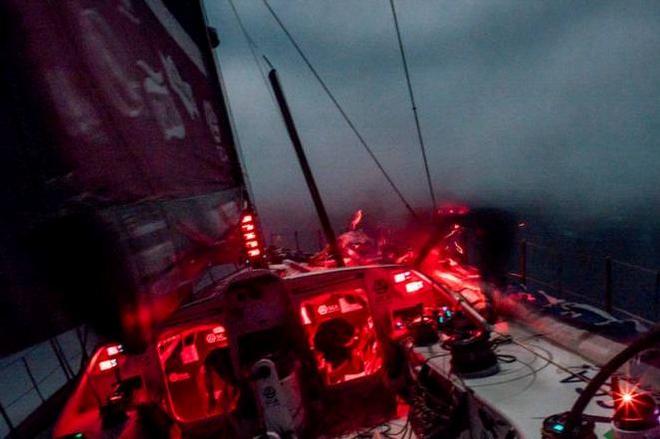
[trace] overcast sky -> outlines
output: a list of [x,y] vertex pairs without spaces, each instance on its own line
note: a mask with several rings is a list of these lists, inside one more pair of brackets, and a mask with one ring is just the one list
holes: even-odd
[[[660,197],[660,1],[540,1],[398,0],[396,4],[437,197],[516,209],[533,204],[554,215],[580,219],[609,218],[630,212],[654,220]],[[269,0],[273,7],[413,206],[428,209],[430,202],[388,0],[351,0],[313,1]],[[260,0],[234,0],[259,53],[266,55],[278,70],[305,147],[332,218],[340,224],[354,210],[361,207],[391,221],[405,212],[404,208]],[[280,117],[227,0],[205,0],[210,21],[218,30],[221,42],[217,52],[255,200],[267,228],[317,227],[309,197]]]

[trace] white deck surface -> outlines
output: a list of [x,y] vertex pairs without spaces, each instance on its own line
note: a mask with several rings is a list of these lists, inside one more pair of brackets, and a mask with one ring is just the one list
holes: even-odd
[[[499,332],[509,334],[537,352],[538,356],[515,344],[506,344],[499,347],[496,353],[514,356],[516,361],[509,364],[500,362],[500,372],[494,376],[477,379],[467,379],[463,382],[475,392],[476,396],[507,418],[524,438],[539,438],[543,419],[550,415],[568,411],[579,396],[578,389],[584,388],[585,383],[571,378],[570,374],[542,358],[548,358],[564,367],[590,378],[596,374],[598,369],[583,358],[556,345],[515,323],[503,323],[496,326]],[[600,399],[605,403],[608,397],[600,398],[596,397],[591,402],[585,413],[601,416],[611,416],[612,410],[601,407],[596,403]],[[450,371],[450,355],[429,360],[432,367],[445,375]],[[427,356],[436,355],[444,351],[436,345],[429,348],[421,348],[417,351]],[[596,423],[596,433],[599,438],[612,428],[608,424]],[[575,382],[562,382],[568,379]]]
[[[598,368],[580,356],[556,345],[516,323],[503,323],[496,326],[498,332],[510,335],[535,351],[537,355],[515,344],[500,345],[497,350],[498,354],[514,356],[517,360],[512,363],[500,362],[500,373],[489,377],[476,379],[466,379],[462,382],[473,391],[477,397],[505,417],[515,427],[522,438],[531,439],[540,438],[542,421],[548,416],[570,410],[579,395],[578,390],[583,388],[587,384],[575,378],[567,372],[549,362],[542,357],[548,358],[580,375],[591,378],[598,372]],[[438,345],[415,349],[426,358],[437,355],[441,356],[429,360],[429,364],[436,370],[447,377],[450,369],[450,355],[440,355],[447,352]],[[417,437],[406,434],[394,434],[401,431],[406,423],[406,419],[397,419],[389,423],[388,427],[383,426],[373,429],[373,433],[386,430],[391,438]],[[584,413],[601,416],[612,416],[612,410],[598,405],[598,401],[608,402],[608,397],[595,397]],[[596,433],[598,438],[603,438],[611,428],[610,424],[596,423]],[[346,438],[357,437],[355,433],[346,436]]]

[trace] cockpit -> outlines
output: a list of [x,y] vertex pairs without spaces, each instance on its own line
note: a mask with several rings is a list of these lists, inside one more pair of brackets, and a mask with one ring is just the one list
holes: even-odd
[[[117,343],[100,346],[55,428],[55,437],[98,437],[109,428],[120,433],[117,437],[258,437],[266,431],[284,437],[339,436],[402,419],[422,437],[430,431],[442,432],[440,437],[454,437],[466,427],[462,420],[472,407],[480,414],[475,427],[498,437],[522,437],[514,422],[493,403],[503,397],[513,398],[556,378],[541,366],[524,388],[506,384],[507,379],[527,382],[530,375],[519,363],[534,369],[534,362],[547,357],[542,352],[514,343],[497,331],[515,330],[506,326],[489,326],[482,317],[441,285],[410,267],[395,265],[346,268],[307,273],[281,278],[265,270],[254,270],[237,276],[211,298],[189,305],[159,330],[149,348],[141,354],[128,353]],[[550,418],[550,430],[575,421],[576,417],[559,416]],[[573,398],[574,390],[566,389],[565,396]],[[490,329],[501,335],[491,339]],[[589,406],[605,414],[608,409]],[[474,389],[484,389],[478,398]]]
[[230,357],[228,338],[225,327],[218,322],[181,328],[174,328],[163,333],[156,345],[160,369],[163,374],[168,404],[173,417],[179,422],[190,423],[233,412],[236,408],[240,393]]
[[[296,276],[281,279],[265,271],[252,275],[240,275],[215,297],[202,303],[187,306],[183,313],[190,316],[172,318],[173,324],[163,326],[148,349],[140,355],[127,355],[120,344],[108,344],[98,350],[86,373],[83,393],[97,396],[70,401],[62,418],[70,421],[58,423],[57,435],[65,436],[71,426],[80,424],[69,419],[68,413],[77,415],[100,407],[105,414],[112,405],[112,396],[128,379],[132,384],[131,394],[123,395],[125,419],[107,419],[101,423],[145,422],[140,408],[148,406],[184,431],[205,431],[207,424],[258,412],[258,403],[251,394],[260,380],[267,382],[271,373],[280,377],[277,382],[290,382],[282,397],[284,406],[302,406],[315,399],[318,404],[343,402],[350,407],[351,388],[374,389],[382,394],[378,416],[383,419],[393,415],[396,408],[396,393],[389,387],[388,362],[392,354],[391,344],[411,334],[410,330],[425,319],[438,319],[432,312],[439,303],[452,307],[427,278],[416,272],[396,266],[343,269]],[[300,420],[294,416],[286,422],[295,426]]]

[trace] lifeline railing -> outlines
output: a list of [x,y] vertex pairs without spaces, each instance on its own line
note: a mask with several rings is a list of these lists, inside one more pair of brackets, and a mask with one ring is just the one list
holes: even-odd
[[51,397],[77,376],[83,368],[95,343],[83,328],[75,328],[29,348],[21,352],[0,359],[0,386],[2,390],[0,394],[0,437],[14,437],[17,433],[18,426]]
[[552,247],[542,245],[523,239],[518,246],[518,270],[509,274],[514,278],[530,287],[540,287],[546,289],[553,295],[563,299],[576,299],[600,308],[613,315],[626,318],[633,318],[652,324],[660,320],[660,269],[653,269],[637,265],[608,256],[596,256],[592,254],[573,252],[564,252]]

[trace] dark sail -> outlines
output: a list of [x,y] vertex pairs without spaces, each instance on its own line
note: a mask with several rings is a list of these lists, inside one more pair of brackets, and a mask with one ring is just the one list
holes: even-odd
[[111,336],[123,336],[139,345],[152,325],[190,296],[209,267],[238,262],[238,255],[230,242],[246,194],[200,2],[151,0],[28,2],[11,0],[2,6],[2,96],[1,110],[2,170],[0,241],[0,327],[2,354],[13,351],[82,322],[94,323],[98,332]]

